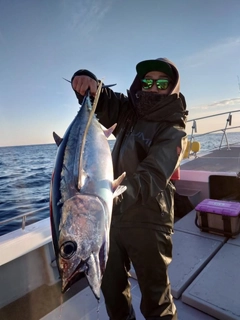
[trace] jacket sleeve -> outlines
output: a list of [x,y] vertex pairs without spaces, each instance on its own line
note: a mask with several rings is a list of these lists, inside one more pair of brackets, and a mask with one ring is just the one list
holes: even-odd
[[185,132],[182,128],[168,127],[161,134],[157,134],[152,144],[149,149],[147,156],[139,164],[135,172],[125,178],[122,184],[127,186],[127,190],[123,195],[124,200],[122,202],[120,211],[124,212],[132,205],[138,202],[149,207],[155,207],[157,198],[161,195],[161,197],[165,193],[172,175],[176,168],[180,165],[187,140],[187,136]]
[[[118,122],[118,119],[123,115],[127,108],[128,101],[128,97],[121,93],[115,92],[109,88],[103,88],[100,96],[96,110],[97,115],[101,124],[107,128]],[[85,69],[80,69],[72,75],[71,83],[75,76],[86,75],[97,81],[98,81],[97,77],[91,72]],[[75,91],[76,96],[80,105],[83,100],[83,96]]]

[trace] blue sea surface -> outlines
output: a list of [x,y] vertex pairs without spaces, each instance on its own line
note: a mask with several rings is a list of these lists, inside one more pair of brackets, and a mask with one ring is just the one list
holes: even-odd
[[[42,145],[21,146],[11,147],[0,147],[0,222],[27,212],[39,209],[44,207],[48,207],[37,214],[27,216],[26,225],[27,225],[45,218],[49,217],[49,196],[51,176],[53,171],[57,148],[56,144],[46,144]],[[207,151],[219,147],[222,134],[215,134],[200,136],[195,139],[201,143],[201,151]],[[22,218],[19,218],[4,225],[0,224],[0,236],[21,227]],[[230,143],[240,143],[240,132],[236,133],[228,133],[228,139]],[[110,142],[111,149],[115,142]],[[223,146],[227,144],[224,138]]]
[[[27,212],[39,209],[49,204],[49,195],[51,176],[53,170],[57,147],[55,144],[47,144],[43,145],[20,146],[12,147],[0,147],[0,222]],[[1,235],[14,230],[20,228],[22,219],[18,219],[7,223],[9,224],[0,225],[0,235]],[[29,215],[27,218],[27,225],[40,220],[49,216],[49,210],[47,209],[35,215]]]

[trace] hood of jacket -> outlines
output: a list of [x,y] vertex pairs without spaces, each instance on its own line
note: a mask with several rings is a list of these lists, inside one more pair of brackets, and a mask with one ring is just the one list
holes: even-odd
[[[166,63],[171,67],[173,75],[173,87],[171,92],[170,93],[170,94],[174,94],[175,93],[179,94],[180,90],[180,80],[179,73],[177,68],[173,62],[166,58],[158,58],[154,60],[157,60],[162,61]],[[135,78],[133,81],[132,85],[131,85],[129,90],[133,95],[142,90],[141,79],[137,74]]]
[[[143,92],[140,78],[137,74],[128,91],[128,95],[130,100],[133,105],[134,109],[138,112],[138,106],[141,102],[143,99],[145,106],[146,111],[140,116],[149,121],[156,121],[183,122],[185,123],[188,112],[186,110],[186,102],[184,97],[180,91],[180,78],[178,70],[174,63],[166,58],[159,58],[155,60],[160,60],[168,63],[171,67],[173,74],[173,85],[172,90],[168,96],[149,92]],[[154,95],[154,104],[150,105],[152,100],[150,95]],[[144,101],[142,96],[144,95]],[[150,99],[148,100],[148,95]]]

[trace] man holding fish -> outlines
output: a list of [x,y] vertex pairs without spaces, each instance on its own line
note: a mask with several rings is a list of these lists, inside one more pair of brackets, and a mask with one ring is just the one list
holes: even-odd
[[[131,301],[131,295],[129,279],[130,263],[134,266],[142,296],[140,308],[145,319],[163,319],[168,320],[177,319],[177,312],[171,293],[171,288],[168,275],[168,266],[172,259],[172,239],[174,216],[174,196],[175,188],[171,181],[172,174],[179,167],[187,141],[185,127],[187,112],[184,96],[180,92],[180,82],[178,70],[172,62],[164,58],[141,61],[136,67],[136,76],[126,96],[106,87],[102,89],[95,113],[96,113],[100,123],[107,128],[117,125],[113,133],[116,137],[116,141],[112,153],[114,176],[116,180],[124,171],[127,175],[121,183],[127,187],[126,191],[114,200],[110,233],[110,245],[108,259],[102,282],[102,290],[110,320],[134,320],[135,316]],[[82,68],[72,76],[72,86],[81,105],[85,93],[89,89],[90,95],[94,97],[97,91],[99,80],[93,73]]]

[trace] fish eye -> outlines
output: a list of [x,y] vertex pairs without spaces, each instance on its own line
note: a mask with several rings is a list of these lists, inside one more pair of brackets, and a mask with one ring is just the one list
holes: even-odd
[[77,245],[76,242],[70,241],[66,241],[68,242],[63,243],[60,248],[60,253],[61,257],[65,259],[69,259],[75,254],[77,249]]

